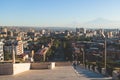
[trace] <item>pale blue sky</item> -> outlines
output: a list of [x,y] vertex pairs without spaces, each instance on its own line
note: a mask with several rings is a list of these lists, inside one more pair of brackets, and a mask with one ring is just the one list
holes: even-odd
[[97,18],[104,18],[110,20],[116,20],[114,21],[120,20],[120,0],[0,0],[0,27],[1,25],[4,26],[24,26],[22,25],[27,26],[64,26],[77,23],[81,23],[96,19]]

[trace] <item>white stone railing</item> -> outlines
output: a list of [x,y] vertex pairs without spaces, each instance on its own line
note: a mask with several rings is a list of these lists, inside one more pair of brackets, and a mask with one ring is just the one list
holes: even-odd
[[119,80],[118,75],[120,75],[120,72],[119,74],[117,70],[114,70],[112,74],[112,76],[113,80]]
[[[92,65],[91,64],[89,68],[87,64],[86,66],[86,69],[91,70],[89,71],[94,71],[94,72],[102,74],[103,75],[107,75],[105,69],[106,68],[101,68],[101,73],[99,71],[97,66],[95,66],[95,70],[92,69]],[[111,75],[112,79],[113,80],[120,80],[118,76],[120,76],[120,70],[118,71],[119,70],[114,70],[112,73],[112,77]],[[80,65],[83,69],[83,66],[85,69],[85,65],[84,67],[83,64],[80,64]]]

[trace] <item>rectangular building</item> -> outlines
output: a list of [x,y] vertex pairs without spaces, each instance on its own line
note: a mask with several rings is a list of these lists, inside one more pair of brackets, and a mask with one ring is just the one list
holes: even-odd
[[3,61],[4,61],[4,56],[3,47],[4,43],[2,42],[0,42],[0,62]]

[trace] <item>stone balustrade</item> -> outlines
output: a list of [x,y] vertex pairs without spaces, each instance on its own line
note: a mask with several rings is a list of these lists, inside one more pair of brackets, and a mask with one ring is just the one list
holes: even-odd
[[119,72],[116,70],[114,70],[112,74],[112,76],[113,80],[120,80],[119,78],[120,74],[120,72]]
[[99,73],[98,68],[99,67],[95,66],[95,72],[98,73]]
[[[99,73],[106,76],[107,74],[105,68],[101,68],[99,71],[98,66],[95,66],[93,71],[93,65],[86,65],[86,67],[83,66],[83,64],[80,64],[80,66],[92,71],[97,72],[95,73]],[[120,79],[120,70],[118,71],[119,70],[115,70],[112,72],[112,76],[111,76],[113,80],[120,80],[119,77]]]

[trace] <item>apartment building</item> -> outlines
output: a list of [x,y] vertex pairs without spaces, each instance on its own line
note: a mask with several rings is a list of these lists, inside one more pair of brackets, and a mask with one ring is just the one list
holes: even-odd
[[3,61],[4,61],[4,56],[3,47],[4,43],[2,42],[0,42],[0,62]]
[[21,41],[15,41],[13,42],[9,41],[11,42],[6,42],[4,47],[4,51],[8,53],[12,54],[12,51],[14,47],[15,53],[16,55],[20,55],[24,53],[23,44],[23,42]]

